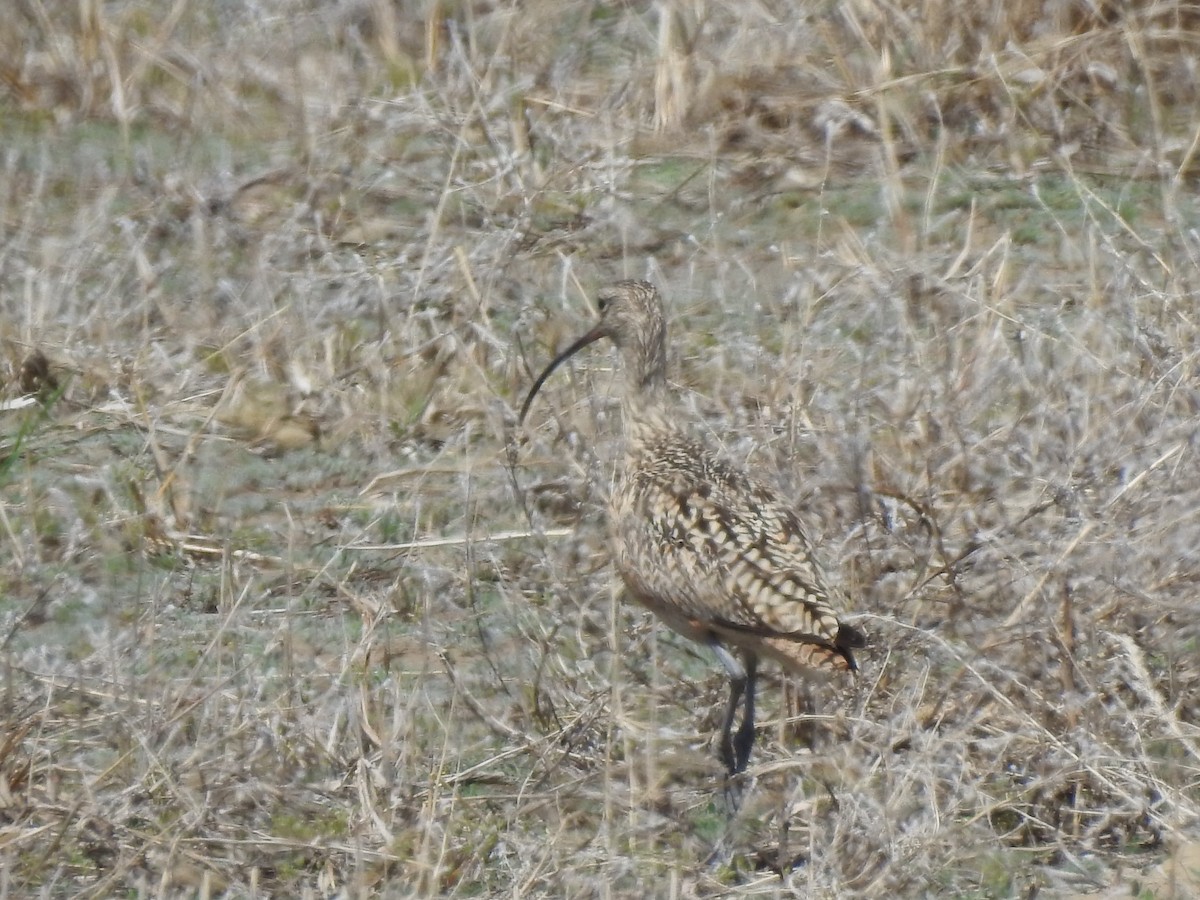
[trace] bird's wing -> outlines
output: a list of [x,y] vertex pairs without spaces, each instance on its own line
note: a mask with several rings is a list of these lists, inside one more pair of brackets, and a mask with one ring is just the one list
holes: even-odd
[[694,621],[714,628],[839,648],[856,646],[861,636],[839,622],[827,582],[800,521],[770,489],[708,453],[700,445],[678,439],[676,448],[653,447],[654,465],[633,467],[614,516],[620,571],[636,593],[658,605],[671,604]]

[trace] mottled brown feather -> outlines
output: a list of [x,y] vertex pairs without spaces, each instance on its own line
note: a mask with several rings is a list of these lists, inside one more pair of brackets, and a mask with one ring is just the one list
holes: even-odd
[[798,516],[769,489],[715,456],[706,447],[664,420],[649,427],[628,428],[627,451],[611,501],[611,528],[617,568],[633,597],[668,620],[680,616],[690,623],[690,637],[706,629],[727,642],[746,649],[761,649],[793,671],[808,669],[846,670],[856,668],[850,651],[863,643],[860,635],[840,622],[833,603],[835,598]]

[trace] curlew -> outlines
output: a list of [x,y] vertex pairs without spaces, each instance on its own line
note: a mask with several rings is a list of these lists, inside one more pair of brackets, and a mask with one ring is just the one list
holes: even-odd
[[[731,687],[720,739],[719,756],[731,776],[745,770],[754,741],[755,682],[760,656],[776,660],[789,672],[809,674],[856,670],[852,650],[866,645],[862,632],[839,620],[835,592],[829,587],[812,543],[795,512],[768,487],[723,459],[683,430],[668,405],[666,370],[666,321],[658,289],[643,281],[620,281],[599,291],[597,300],[601,316],[599,323],[555,357],[532,385],[519,414],[522,423],[539,388],[564,360],[601,338],[610,338],[621,351],[625,383],[623,398],[625,453],[610,500],[609,520],[614,561],[629,595],[682,635],[711,648],[729,675]],[[741,722],[733,732],[740,706]],[[741,663],[731,651],[740,651]]]

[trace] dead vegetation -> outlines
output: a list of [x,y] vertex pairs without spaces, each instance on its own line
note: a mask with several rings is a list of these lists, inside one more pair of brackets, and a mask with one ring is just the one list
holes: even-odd
[[[1200,813],[1200,609],[1195,598],[1200,470],[1196,449],[1198,20],[1186,3],[487,4],[362,2],[225,4],[19,0],[0,43],[0,607],[0,896],[722,896],[1064,896],[1097,892],[1189,897]],[[586,319],[593,286],[623,275],[656,280],[671,304],[681,416],[794,495],[872,638],[853,689],[764,684],[762,746],[744,791],[728,796],[707,742],[723,705],[720,667],[615,598],[601,522],[618,407],[599,356],[557,379],[527,431],[514,430],[513,404],[538,366]]]

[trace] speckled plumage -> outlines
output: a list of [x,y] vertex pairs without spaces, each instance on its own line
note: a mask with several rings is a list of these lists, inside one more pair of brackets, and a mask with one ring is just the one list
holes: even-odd
[[[728,643],[750,650],[763,649],[787,667],[853,669],[850,647],[839,646],[840,623],[830,602],[831,592],[799,520],[770,490],[710,453],[705,446],[670,425],[656,430],[637,429],[638,437],[630,439],[611,502],[611,531],[617,569],[633,597],[667,620],[682,619],[690,636],[710,632]],[[763,647],[762,639],[781,637],[781,642]]]
[[[791,672],[851,671],[857,668],[851,650],[866,643],[860,631],[839,621],[835,599],[799,518],[771,489],[719,457],[677,425],[666,410],[666,327],[661,299],[652,284],[624,280],[600,291],[601,322],[555,358],[531,388],[521,413],[522,421],[541,384],[562,361],[592,342],[608,336],[621,349],[627,386],[624,394],[626,450],[610,502],[610,528],[616,566],[630,595],[683,635],[713,647],[732,678],[732,691],[722,734],[721,755],[731,773],[744,769],[753,741],[754,680],[759,653],[774,659]],[[744,698],[743,720],[735,738],[731,731],[739,703]],[[725,644],[742,650],[744,669],[722,648]]]

